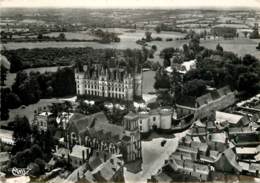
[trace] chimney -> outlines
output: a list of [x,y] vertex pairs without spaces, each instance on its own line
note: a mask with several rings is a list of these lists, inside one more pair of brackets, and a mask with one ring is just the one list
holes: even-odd
[[110,162],[113,166],[114,165],[114,161],[111,157]]
[[82,151],[82,157],[84,163],[85,161],[85,153],[83,149]]
[[106,162],[107,158],[107,154],[105,152],[104,154],[104,162]]

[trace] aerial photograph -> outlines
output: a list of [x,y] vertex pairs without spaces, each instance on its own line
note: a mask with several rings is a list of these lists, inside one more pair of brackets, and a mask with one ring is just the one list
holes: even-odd
[[260,183],[260,0],[0,0],[0,87],[0,110],[0,183],[164,183],[196,183],[200,182],[215,183]]

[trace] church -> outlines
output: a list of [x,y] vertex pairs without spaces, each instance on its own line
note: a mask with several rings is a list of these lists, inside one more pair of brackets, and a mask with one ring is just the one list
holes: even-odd
[[94,64],[92,65],[84,65],[82,71],[78,68],[75,69],[76,90],[78,95],[85,95],[98,96],[108,98],[120,99],[122,100],[131,101],[137,96],[142,97],[142,71],[139,72],[129,73],[126,68],[115,67],[110,68],[106,68],[101,64]]

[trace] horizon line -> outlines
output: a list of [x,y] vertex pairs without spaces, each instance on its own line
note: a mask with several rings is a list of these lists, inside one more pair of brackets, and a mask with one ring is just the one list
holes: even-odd
[[260,7],[250,6],[185,6],[171,7],[147,6],[139,7],[141,6],[133,7],[129,7],[121,6],[123,7],[118,6],[112,7],[108,7],[104,6],[104,7],[99,6],[95,7],[96,6],[91,7],[73,6],[3,6],[1,7],[0,5],[0,9],[16,9],[20,8],[33,9],[35,8],[40,9],[109,9],[141,9],[139,10],[145,9],[150,10],[148,9],[155,10],[179,10],[177,9],[186,10],[200,9],[207,10],[221,10],[240,9],[260,10]]

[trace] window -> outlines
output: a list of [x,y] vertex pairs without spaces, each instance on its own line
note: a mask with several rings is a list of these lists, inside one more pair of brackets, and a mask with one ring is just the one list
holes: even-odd
[[153,121],[157,120],[156,119],[156,117],[153,117]]
[[142,124],[142,120],[140,120],[139,123]]
[[140,131],[142,131],[142,126],[140,126]]

